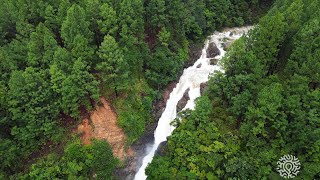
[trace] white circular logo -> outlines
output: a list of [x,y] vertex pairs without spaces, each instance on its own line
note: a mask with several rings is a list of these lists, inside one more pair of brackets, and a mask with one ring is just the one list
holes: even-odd
[[299,170],[301,167],[301,165],[299,161],[295,156],[291,155],[285,155],[281,157],[277,163],[278,167],[277,166],[277,171],[279,172],[281,177],[288,178],[292,178],[296,177],[299,172]]

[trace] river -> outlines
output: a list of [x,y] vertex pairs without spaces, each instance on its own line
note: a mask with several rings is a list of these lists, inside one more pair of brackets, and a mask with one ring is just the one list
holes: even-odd
[[[231,42],[239,38],[252,27],[243,27],[239,28],[230,28],[225,30],[221,32],[216,32],[212,35],[208,37],[202,50],[202,54],[200,58],[194,63],[194,65],[184,69],[183,73],[178,83],[171,93],[170,92],[170,97],[167,102],[166,107],[158,122],[158,125],[154,133],[154,143],[147,151],[143,159],[142,165],[139,169],[135,176],[134,180],[144,180],[148,177],[145,174],[145,169],[152,160],[155,153],[159,145],[163,142],[167,140],[167,137],[171,135],[175,127],[169,124],[176,118],[177,112],[177,105],[179,101],[183,96],[187,89],[189,89],[189,99],[183,110],[188,109],[194,109],[195,105],[195,99],[201,96],[200,89],[200,85],[208,81],[209,75],[215,71],[224,71],[219,64],[212,66],[210,62],[212,58],[219,60],[224,56],[226,52],[223,47],[225,43]],[[210,43],[214,43],[220,51],[220,55],[213,57],[208,57],[207,52]]]

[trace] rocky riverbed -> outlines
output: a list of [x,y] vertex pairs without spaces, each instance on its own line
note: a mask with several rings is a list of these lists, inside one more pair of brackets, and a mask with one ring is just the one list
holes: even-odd
[[[154,132],[157,126],[158,120],[161,116],[165,109],[167,101],[168,100],[173,89],[176,87],[177,81],[172,81],[163,90],[161,99],[153,103],[153,109],[152,114],[154,121],[147,126],[144,133],[137,142],[131,145],[130,149],[134,152],[134,156],[128,157],[125,162],[125,167],[119,168],[115,171],[115,175],[118,179],[133,180],[134,176],[138,169],[137,168],[141,166],[142,162],[142,158],[148,148],[153,144],[154,140]],[[189,46],[189,60],[185,63],[184,68],[186,68],[193,65],[196,61],[201,55],[202,48],[203,44],[198,44]],[[184,97],[180,100],[181,110],[185,105],[189,99],[188,92],[185,92]],[[160,150],[159,148],[159,154],[160,152],[164,153],[165,142]],[[179,75],[179,77],[182,73],[182,70]]]

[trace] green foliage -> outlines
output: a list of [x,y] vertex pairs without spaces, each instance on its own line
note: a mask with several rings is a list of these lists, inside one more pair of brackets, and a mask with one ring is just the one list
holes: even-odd
[[92,145],[86,146],[81,145],[79,140],[76,140],[65,147],[62,158],[55,154],[50,154],[45,158],[40,160],[36,163],[31,166],[30,172],[29,172],[20,179],[86,179],[90,179],[94,177],[98,179],[104,179],[107,177],[112,180],[112,173],[113,169],[117,166],[118,160],[113,157],[112,151],[110,145],[104,141],[95,140]]
[[[92,105],[90,104],[90,100],[94,100],[97,101],[99,97],[99,89],[97,88],[99,83],[92,74],[88,73],[90,68],[87,64],[81,57],[85,57],[89,58],[93,52],[89,49],[85,49],[88,51],[83,51],[84,46],[75,45],[81,49],[74,48],[70,53],[62,48],[58,48],[54,54],[54,64],[50,66],[50,79],[52,84],[52,88],[59,96],[59,105],[64,113],[68,114],[75,118],[79,118],[79,107],[84,104],[86,108],[91,109]],[[77,36],[76,39],[82,40],[87,41],[81,37],[83,36]],[[79,59],[75,59],[78,55]],[[72,57],[73,54],[76,57]],[[82,45],[84,44],[78,43]]]
[[65,19],[62,24],[61,29],[61,36],[64,40],[64,42],[68,48],[72,48],[73,46],[72,45],[77,35],[81,35],[88,40],[91,39],[92,33],[89,28],[89,23],[86,19],[85,14],[85,12],[83,8],[76,4],[74,4],[68,9],[66,18]]
[[[42,155],[47,146],[54,147],[60,143],[63,129],[62,124],[68,124],[63,117],[70,116],[75,120],[80,119],[80,110],[91,110],[98,102],[98,97],[104,95],[116,106],[119,117],[119,125],[123,127],[128,136],[128,144],[132,143],[138,139],[144,131],[145,126],[151,121],[152,104],[158,98],[162,88],[169,82],[175,79],[181,71],[185,62],[189,59],[189,45],[191,41],[202,41],[207,34],[225,25],[232,26],[252,22],[251,11],[257,12],[267,4],[260,2],[235,1],[225,0],[216,1],[202,0],[198,1],[192,0],[152,0],[148,1],[138,0],[101,0],[45,0],[5,0],[1,3],[0,12],[0,159],[0,179],[7,179],[8,176],[15,177],[21,172],[26,169],[33,158]],[[89,169],[94,166],[98,178],[103,178],[111,171],[94,165],[95,158],[87,155],[91,162],[86,162],[73,156],[62,166],[59,161],[64,161],[57,155],[53,155],[33,166],[29,179],[62,179],[67,178],[74,179],[89,178],[88,174],[93,175]],[[285,13],[288,17],[287,24],[292,24],[292,28],[296,28],[305,16],[301,15],[300,0]],[[72,145],[85,154],[91,154],[78,145]],[[319,54],[315,57],[304,68],[312,66]],[[311,10],[315,12],[317,4],[312,2]],[[314,78],[313,86],[317,87],[318,79]],[[98,145],[96,151],[100,152],[103,145]],[[316,65],[311,72],[317,72]],[[241,82],[250,77],[241,78]],[[293,69],[296,62],[291,62]],[[245,94],[241,99],[248,99]]]
[[118,95],[118,91],[127,88],[128,69],[128,65],[126,61],[124,59],[122,52],[117,43],[113,37],[109,35],[108,35],[104,37],[104,41],[102,42],[101,47],[99,51],[99,56],[102,60],[102,62],[98,64],[96,68],[100,71],[104,82],[107,85],[115,91],[116,95]]
[[[22,167],[17,161],[26,157],[46,143],[45,138],[57,141],[57,139],[61,133],[60,128],[57,127],[57,122],[59,111],[55,97],[56,95],[50,87],[50,83],[46,81],[49,75],[48,71],[36,69],[36,68],[29,67],[22,71],[12,71],[8,86],[8,94],[2,98],[7,101],[3,107],[1,104],[1,124],[2,128],[1,137],[1,158],[2,162],[1,170],[6,171]],[[2,88],[6,88],[4,85]]]
[[[9,82],[9,90],[8,94],[9,99],[8,103],[10,113],[11,111],[13,123],[12,124],[11,135],[15,136],[15,139],[28,148],[34,149],[38,146],[31,147],[35,145],[41,145],[44,141],[39,141],[40,137],[46,136],[49,137],[55,133],[56,124],[55,119],[57,118],[59,111],[56,101],[54,97],[55,95],[51,89],[50,85],[47,81],[49,73],[46,71],[36,69],[29,67],[24,72],[18,71],[13,72]],[[41,119],[41,121],[37,120]]]
[[81,58],[81,59],[89,64],[92,64],[92,60],[94,56],[94,49],[90,47],[88,40],[89,39],[87,39],[81,35],[76,35],[76,36],[72,44],[72,48],[71,53],[74,59],[76,59]]
[[262,18],[257,28],[250,33],[255,34],[250,36],[253,38],[248,41],[251,41],[254,53],[257,57],[261,58],[263,64],[265,68],[265,72],[269,75],[273,73],[278,62],[277,60],[277,56],[283,42],[288,29],[284,17],[281,13],[276,13],[274,16],[270,15]]
[[46,28],[44,24],[40,23],[37,28],[35,32],[31,33],[29,44],[28,59],[28,65],[34,67],[40,67],[44,68],[48,67],[48,65],[52,63],[53,59],[52,59],[54,52],[57,47],[57,44],[53,36],[53,35],[48,28]]
[[162,46],[168,47],[168,43],[170,39],[171,34],[164,28],[159,32],[158,36],[159,40],[160,41]]
[[102,17],[101,20],[98,20],[98,24],[100,29],[102,33],[106,34],[110,34],[112,35],[118,30],[118,26],[116,25],[117,21],[117,15],[115,10],[109,4],[105,3],[100,7],[100,16]]
[[[276,163],[280,157],[286,154],[295,155],[300,161],[302,168],[299,173],[297,179],[318,179],[320,174],[319,162],[320,152],[318,147],[320,138],[319,129],[320,117],[319,90],[319,11],[311,13],[305,10],[320,7],[319,3],[307,1],[288,1],[276,1],[274,8],[259,23],[248,35],[235,42],[223,60],[225,74],[217,73],[210,79],[206,95],[200,98],[194,111],[183,114],[181,122],[176,122],[177,128],[168,139],[168,151],[164,157],[156,156],[147,169],[148,178],[153,179],[279,179],[280,177],[276,169]],[[210,17],[214,17],[214,13],[206,12]],[[219,1],[213,2],[219,4]]]
[[165,85],[169,82],[176,78],[178,72],[181,67],[182,67],[184,59],[181,59],[176,55],[169,50],[168,47],[164,46],[160,46],[155,50],[154,57],[147,62],[148,65],[150,69],[147,70],[146,75],[151,84],[152,85],[156,87],[158,89]]
[[[144,132],[146,124],[152,121],[150,112],[152,111],[151,106],[152,108],[152,98],[154,95],[154,93],[150,87],[144,82],[139,82],[132,86],[131,85],[131,90],[127,95],[126,99],[120,100],[116,103],[116,107],[118,111],[119,124],[125,131],[128,136],[128,144],[131,144],[137,140]],[[138,94],[142,93],[143,95]]]
[[[89,68],[83,60],[79,58],[73,65],[72,69],[71,74],[64,79],[60,79],[64,77],[63,72],[59,72],[56,66],[53,66],[51,70],[53,79],[52,80],[59,84],[62,80],[61,89],[58,90],[60,93],[62,99],[61,102],[61,106],[64,112],[71,115],[72,117],[77,118],[79,117],[79,105],[85,105],[90,110],[90,98],[97,101],[99,97],[99,89],[97,89],[98,83],[95,79],[93,75],[88,72]],[[56,87],[60,86],[56,83]]]
[[114,168],[118,165],[118,160],[113,157],[112,149],[111,148],[109,144],[103,141],[94,141],[92,147],[93,160],[92,161],[92,167],[96,175],[96,178],[99,179],[104,179],[107,177],[112,177]]

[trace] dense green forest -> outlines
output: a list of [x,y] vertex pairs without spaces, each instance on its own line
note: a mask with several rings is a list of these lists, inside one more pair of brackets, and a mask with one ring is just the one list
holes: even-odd
[[280,179],[279,173],[276,171],[278,158],[287,154],[295,155],[300,160],[301,166],[300,172],[295,179],[320,179],[320,9],[320,1],[312,0],[280,0],[275,2],[273,7],[246,36],[237,41],[223,59],[221,63],[225,70],[224,74],[217,72],[211,77],[206,94],[198,99],[195,112],[186,111],[180,114],[182,121],[176,120],[177,128],[168,139],[166,153],[156,156],[147,169],[148,179]]
[[[119,163],[113,157],[109,146],[106,142],[96,141],[92,145],[82,146],[78,138],[71,135],[69,126],[77,124],[82,114],[92,110],[99,100],[99,96],[104,95],[115,107],[119,116],[119,123],[128,136],[128,145],[134,142],[143,134],[145,126],[152,120],[151,113],[152,103],[159,98],[163,87],[176,78],[189,57],[189,45],[200,42],[210,33],[225,26],[238,26],[253,23],[271,2],[264,0],[121,0],[1,0],[0,15],[0,154],[0,179],[88,179],[94,176],[100,179],[110,176],[112,169]],[[291,34],[296,33],[300,21],[292,28]],[[318,86],[316,76],[313,81],[314,90]],[[312,92],[304,98],[312,98],[317,91]],[[304,75],[295,79],[308,81]],[[300,65],[294,58],[301,54],[297,53],[291,60]],[[49,149],[49,153],[41,153]],[[307,71],[312,75],[316,72]]]

